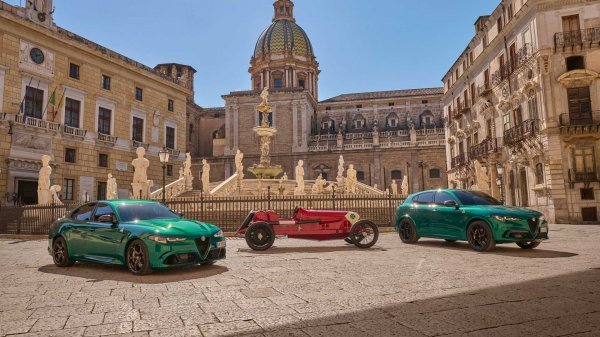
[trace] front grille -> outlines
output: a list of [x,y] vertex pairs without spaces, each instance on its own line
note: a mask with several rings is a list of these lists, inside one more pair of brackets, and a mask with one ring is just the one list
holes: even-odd
[[215,250],[211,250],[207,258],[209,260],[211,260],[222,259],[226,257],[226,249],[213,249]]
[[197,261],[197,256],[193,253],[184,253],[180,254],[174,254],[170,256],[166,259],[164,263],[167,265],[172,265],[183,264],[192,263]]
[[203,242],[201,238],[195,239],[195,242],[199,253],[201,257],[204,257],[207,253],[210,247],[210,239],[206,237],[205,237]]
[[530,230],[530,232],[534,235],[538,232],[539,224],[539,219],[535,218],[533,219],[528,219],[528,223]]

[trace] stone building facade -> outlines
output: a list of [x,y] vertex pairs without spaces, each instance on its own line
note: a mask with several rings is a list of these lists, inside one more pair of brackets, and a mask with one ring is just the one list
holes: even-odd
[[447,156],[450,186],[466,188],[474,187],[505,200],[507,204],[530,207],[544,212],[551,222],[563,223],[584,222],[597,222],[600,209],[600,178],[597,165],[600,161],[600,33],[600,3],[593,1],[506,0],[501,2],[492,14],[478,18],[475,27],[476,34],[462,54],[444,77],[444,92],[443,103],[447,120]]
[[[52,0],[47,0],[42,8],[36,8],[36,2],[28,1],[23,8],[0,2],[0,131],[0,195],[4,204],[19,198],[23,203],[37,203],[37,180],[41,155],[51,155],[53,170],[51,184],[62,186],[62,200],[103,199],[108,173],[112,173],[117,179],[120,197],[128,197],[133,174],[131,162],[135,157],[134,149],[141,145],[148,150],[147,158],[151,161],[148,178],[155,182],[155,189],[162,183],[162,171],[157,152],[164,147],[171,149],[172,157],[168,180],[172,181],[177,175],[186,145],[186,114],[188,98],[193,96],[190,68],[166,64],[153,69],[148,67],[55,25],[52,16]],[[178,68],[189,72],[177,73]]]
[[221,109],[203,109],[197,106],[190,109],[194,128],[188,135],[191,146],[200,150],[191,152],[199,156],[195,162],[195,172],[201,171],[200,160],[208,158],[211,165],[211,181],[222,181],[235,173],[234,155],[238,149],[244,153],[244,166],[247,168],[260,161],[259,139],[251,129],[259,125],[260,115],[255,108],[261,101],[259,94],[265,86],[270,88],[269,104],[273,107],[271,124],[278,129],[271,147],[272,162],[283,167],[290,179],[294,179],[294,168],[299,160],[304,160],[306,179],[315,179],[321,174],[330,181],[335,181],[339,156],[343,154],[346,164],[354,164],[361,182],[385,190],[395,178],[399,186],[404,176],[408,175],[412,191],[430,188],[446,187],[445,143],[441,99],[443,88],[390,91],[342,95],[319,102],[319,64],[308,35],[296,22],[294,16],[294,3],[289,0],[279,0],[274,3],[275,12],[272,24],[260,34],[250,61],[251,90],[224,94],[225,106]]

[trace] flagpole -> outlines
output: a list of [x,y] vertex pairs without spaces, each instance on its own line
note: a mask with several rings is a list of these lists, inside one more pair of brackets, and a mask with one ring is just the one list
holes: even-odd
[[52,95],[50,95],[46,105],[43,112],[42,117],[42,119],[46,119],[46,115],[48,107],[49,107],[50,102],[52,99],[53,96],[55,100],[55,96],[57,87],[55,87],[54,92],[53,90]]
[[66,92],[66,88],[64,88],[63,93],[60,100],[59,99],[58,105],[55,111],[54,112],[52,122],[56,121],[55,120],[55,118],[59,111],[62,107],[63,103],[63,100],[65,96]]
[[27,87],[30,87],[33,79],[33,77],[30,77],[30,79],[29,83],[26,87],[25,89],[25,93],[21,102],[18,114],[19,115],[23,112],[24,114],[24,102],[26,98],[27,92]]

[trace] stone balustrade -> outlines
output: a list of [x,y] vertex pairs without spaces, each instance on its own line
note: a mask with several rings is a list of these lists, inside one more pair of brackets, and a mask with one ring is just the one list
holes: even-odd
[[[187,178],[183,177],[165,186],[166,193],[165,197],[168,199],[176,198],[177,197],[188,191],[186,183],[186,179]],[[163,194],[163,189],[161,188],[149,194],[151,199],[158,200],[162,198]]]
[[400,141],[390,142],[382,141],[379,146],[376,146],[372,143],[365,143],[345,144],[339,148],[336,144],[326,145],[319,145],[309,146],[309,152],[343,151],[360,150],[377,148],[378,147],[383,149],[402,148],[418,147],[422,147],[445,146],[446,142],[444,139],[428,139],[423,140],[418,140],[415,144],[410,141]]

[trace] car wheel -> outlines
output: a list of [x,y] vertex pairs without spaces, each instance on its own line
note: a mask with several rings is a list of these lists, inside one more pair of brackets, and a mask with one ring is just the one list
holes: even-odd
[[468,228],[468,241],[471,248],[479,252],[486,252],[492,250],[495,246],[495,241],[493,235],[489,226],[485,223],[481,221],[477,221],[470,224]]
[[137,239],[132,241],[129,245],[127,249],[126,259],[128,268],[133,274],[138,275],[144,275],[149,274],[151,270],[148,251],[146,245],[142,240]]
[[70,267],[76,262],[70,258],[66,241],[62,236],[60,236],[54,240],[52,247],[53,255],[53,260],[56,266],[61,267]]
[[401,221],[399,228],[399,235],[402,242],[408,244],[414,244],[420,239],[417,234],[415,224],[414,226],[413,222],[407,219],[405,219]]
[[541,243],[542,242],[530,241],[532,242],[523,241],[519,241],[521,242],[517,242],[517,244],[520,248],[527,249],[534,249],[538,247]]
[[213,260],[211,261],[206,261],[200,262],[200,265],[203,266],[211,266],[215,264],[217,262]]
[[457,241],[458,240],[449,239],[445,239],[446,242],[451,243],[456,243]]
[[354,224],[351,229],[350,234],[350,238],[356,247],[365,249],[371,247],[376,244],[379,234],[378,228],[375,224],[370,221],[363,220]]
[[263,222],[258,222],[250,225],[247,230],[245,236],[246,242],[250,248],[256,251],[264,251],[270,248],[274,244],[275,238],[275,233],[271,225]]
[[344,237],[344,241],[349,244],[354,244],[351,238],[350,237],[346,237],[345,239]]

